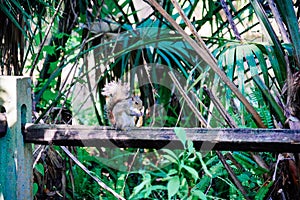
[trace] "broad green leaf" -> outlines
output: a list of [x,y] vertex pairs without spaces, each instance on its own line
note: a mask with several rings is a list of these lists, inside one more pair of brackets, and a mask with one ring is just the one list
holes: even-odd
[[50,67],[48,71],[49,75],[50,74],[56,70],[54,69],[56,69],[59,62],[59,60],[55,62],[51,62],[50,65]]
[[196,184],[198,185],[194,186],[194,189],[197,189],[203,191],[207,190],[207,189],[210,185],[212,182],[212,178],[207,175],[203,175],[205,176],[201,176],[200,181]]
[[171,156],[169,155],[163,155],[164,158],[175,164],[178,164],[178,160],[177,160]]
[[33,183],[33,196],[35,196],[37,194],[38,190],[38,184],[37,183]]
[[179,172],[175,169],[170,169],[168,172],[168,176],[171,176],[178,173]]
[[55,33],[55,37],[59,39],[61,39],[65,36],[71,36],[65,33],[61,32],[56,34]]
[[162,155],[170,161],[175,163],[179,163],[179,161],[178,157],[172,150],[168,149],[162,149],[162,153],[163,152],[167,154],[169,155]]
[[152,185],[151,188],[152,191],[165,190],[167,190],[167,187],[163,185]]
[[247,186],[248,182],[249,180],[250,182],[250,178],[248,174],[244,173],[242,175],[241,173],[238,177],[241,182],[244,186]]
[[44,168],[43,164],[39,163],[38,162],[35,166],[35,168],[43,177],[44,175]]
[[169,180],[167,185],[168,195],[168,199],[170,199],[178,192],[180,184],[179,176],[175,176],[170,179]]
[[187,140],[187,147],[188,153],[192,154],[193,153],[195,152],[194,144],[193,141],[189,140]]
[[194,196],[202,200],[207,200],[207,199],[206,195],[201,191],[199,190],[192,190],[192,192],[191,192],[193,196]]
[[189,172],[195,180],[195,181],[199,179],[199,175],[197,171],[193,168],[189,166],[183,164],[181,165],[182,167],[183,168]]
[[43,99],[47,101],[52,100],[56,97],[56,94],[49,90],[46,90],[43,94],[43,96],[42,94]]
[[175,126],[174,131],[176,135],[180,140],[182,143],[184,147],[185,149],[186,147],[186,139],[187,141],[186,137],[186,133],[184,129],[180,127],[176,127]]
[[190,184],[185,177],[182,177],[181,179],[180,188],[179,193],[180,191],[180,195],[187,195],[185,196],[189,195],[190,189],[189,183]]
[[46,45],[43,47],[43,51],[47,52],[47,54],[51,55],[55,55],[55,48],[56,50],[55,46]]
[[236,64],[235,62],[236,52],[236,47],[230,47],[227,52],[226,55],[227,72],[227,74],[226,72],[228,78],[232,81],[233,81],[235,68]]

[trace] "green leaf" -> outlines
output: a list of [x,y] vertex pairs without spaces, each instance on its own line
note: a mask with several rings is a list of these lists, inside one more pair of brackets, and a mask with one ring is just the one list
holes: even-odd
[[61,39],[65,36],[70,36],[68,34],[61,32],[56,34],[55,35],[56,38]]
[[35,165],[35,169],[43,176],[44,176],[44,168],[43,164],[39,163]]
[[131,198],[133,197],[143,190],[147,185],[151,183],[151,175],[149,174],[145,174],[143,178],[144,178],[142,182],[134,188],[134,189],[130,197]]
[[199,190],[192,190],[192,192],[191,192],[193,196],[194,196],[202,200],[207,200],[207,199],[206,195],[201,191]]
[[49,74],[53,73],[57,67],[58,62],[59,64],[59,59],[58,61],[52,62],[50,63],[50,67],[48,71]]
[[242,184],[245,186],[249,185],[248,181],[250,181],[250,179],[249,174],[243,173],[244,174],[240,174],[238,177]]
[[262,185],[262,187],[260,188],[255,196],[255,200],[265,199],[265,196],[268,192],[270,188],[273,184],[275,182],[271,181],[269,183]]
[[262,52],[257,46],[253,45],[249,45],[249,47],[255,55],[258,60],[259,64],[260,67],[263,74],[264,81],[267,86],[269,87],[269,78],[267,65],[264,57]]
[[47,54],[52,55],[56,54],[55,53],[55,48],[56,50],[55,46],[46,45],[43,47],[43,51],[47,52]]
[[46,101],[52,100],[55,99],[56,95],[56,94],[49,90],[48,90],[44,91],[44,92],[42,96],[42,98]]
[[292,44],[294,48],[294,54],[293,58],[297,60],[296,63],[299,63],[300,61],[300,42],[299,29],[298,18],[296,15],[294,7],[293,2],[292,0],[276,0],[277,3],[276,4],[281,15],[282,16],[289,33],[289,35],[291,38]]
[[193,141],[189,140],[187,142],[187,149],[189,153],[193,153],[195,150],[194,146],[193,145]]
[[191,174],[195,181],[200,178],[199,177],[199,176],[197,171],[193,168],[189,166],[182,164],[181,166]]
[[263,168],[258,166],[250,157],[247,153],[236,152],[232,152],[234,153],[232,154],[235,159],[247,169],[252,169],[255,173],[256,175],[260,175],[268,172],[269,171]]
[[[190,184],[184,176],[182,179],[181,177],[180,185],[180,189],[179,194],[182,195],[189,195],[190,189],[189,183]],[[185,198],[180,198],[183,199]]]
[[272,46],[268,45],[264,45],[264,49],[265,48],[268,55],[268,57],[271,63],[272,68],[274,72],[276,79],[276,80],[278,83],[280,87],[281,88],[282,88],[285,82],[283,79],[280,66],[277,58],[275,54],[274,49]]
[[170,176],[178,173],[179,172],[175,169],[170,169],[168,172],[168,176]]
[[182,143],[184,147],[185,149],[186,147],[186,139],[187,141],[186,137],[186,133],[184,129],[180,127],[176,127],[175,126],[174,131],[176,135],[180,140]]
[[251,76],[253,76],[259,74],[257,65],[256,64],[256,63],[253,53],[250,48],[244,48],[244,52],[246,60],[250,70]]
[[266,30],[267,35],[265,36],[269,36],[269,37],[274,45],[274,50],[279,63],[281,63],[279,65],[281,68],[281,72],[284,80],[286,76],[286,63],[284,57],[284,53],[282,47],[278,38],[270,22],[269,21],[267,16],[259,1],[257,0],[250,0],[251,5],[252,5],[255,12],[260,23]]
[[[235,48],[230,48],[226,54],[227,73],[226,74],[229,79],[229,80],[233,81],[235,68],[235,61],[234,63],[235,57]],[[232,93],[230,89],[226,89],[226,108],[228,108],[230,106],[231,94]]]
[[118,179],[116,185],[116,193],[117,191],[120,195],[124,195],[124,191],[123,189],[124,187],[125,189],[124,184],[126,184],[125,178],[126,176],[126,174],[118,174]]
[[212,182],[212,178],[207,175],[202,175],[204,176],[201,176],[200,180],[194,188],[196,191],[196,189],[199,190],[203,191],[207,190]]
[[283,112],[282,108],[278,104],[275,99],[272,95],[271,92],[263,82],[260,78],[260,77],[256,75],[256,76],[253,77],[254,82],[255,82],[258,87],[268,100],[270,103],[270,104],[275,111],[275,112],[279,118],[279,119],[283,125],[284,124],[286,119]]
[[226,56],[226,63],[225,61],[227,68],[227,73],[226,73],[228,78],[232,81],[233,79],[235,68],[236,64],[235,63],[236,45],[232,46],[234,47],[231,47],[226,51],[224,56]]
[[169,180],[167,185],[168,195],[168,199],[172,199],[170,198],[172,197],[178,192],[180,184],[179,176],[175,176],[173,177]]
[[151,186],[151,188],[152,191],[159,190],[167,190],[167,187],[163,185],[155,185]]
[[163,155],[163,157],[164,157],[170,161],[174,163],[179,163],[179,162],[177,155],[171,150],[167,149],[163,149],[161,150],[169,155]]
[[33,196],[35,196],[37,194],[38,190],[38,184],[37,183],[33,183]]
[[207,176],[212,177],[212,175],[209,171],[206,164],[204,162],[202,158],[202,154],[199,152],[197,152],[196,155],[197,155],[199,159],[203,169],[206,175],[209,175]]

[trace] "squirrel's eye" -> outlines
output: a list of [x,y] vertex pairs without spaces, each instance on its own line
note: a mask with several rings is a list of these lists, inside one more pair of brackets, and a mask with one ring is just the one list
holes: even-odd
[[138,102],[135,102],[136,105],[138,105]]

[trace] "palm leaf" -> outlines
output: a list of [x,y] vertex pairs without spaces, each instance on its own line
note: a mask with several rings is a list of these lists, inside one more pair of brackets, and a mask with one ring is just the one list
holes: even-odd
[[[282,73],[283,80],[285,80],[286,76],[287,76],[286,71],[286,63],[284,57],[284,53],[282,47],[276,34],[269,21],[265,12],[258,1],[259,0],[250,0],[258,19],[263,27],[265,28],[266,33],[270,38],[270,39],[274,46],[274,51],[278,60],[280,68],[280,72],[276,72],[278,73]],[[283,85],[282,81],[278,84]]]
[[294,51],[294,56],[297,61],[297,65],[299,68],[300,58],[300,39],[299,28],[298,19],[297,19],[293,5],[293,2],[290,0],[275,0],[279,11],[280,11],[282,18],[283,16],[283,21],[284,21],[290,34]]

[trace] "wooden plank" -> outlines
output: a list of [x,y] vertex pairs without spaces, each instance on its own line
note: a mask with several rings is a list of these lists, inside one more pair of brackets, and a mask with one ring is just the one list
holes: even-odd
[[[53,125],[39,125],[27,124],[25,131],[25,142],[40,144],[49,144],[69,146],[97,146],[113,147],[151,148],[159,149],[161,148],[178,149],[182,149],[183,145],[175,133],[174,128],[148,128],[144,127],[127,131],[117,131],[110,127],[88,126]],[[259,151],[282,152],[300,152],[300,130],[272,129],[213,129],[191,128],[176,129],[186,133],[186,138],[194,142],[194,146],[199,150],[224,150]]]

